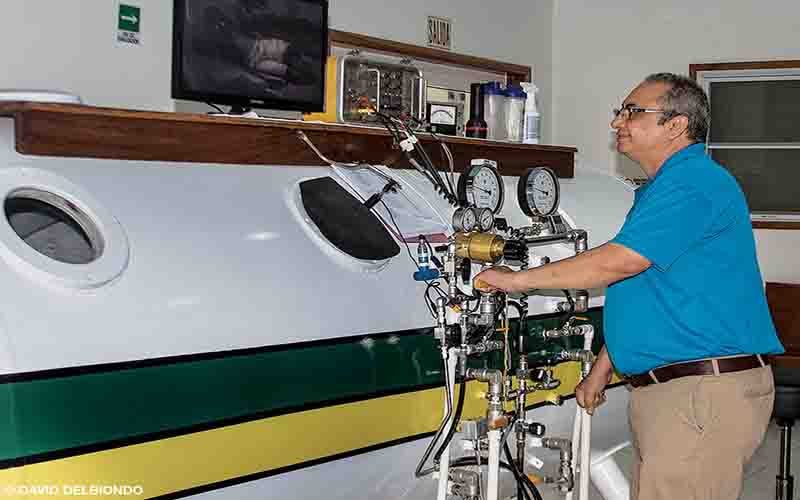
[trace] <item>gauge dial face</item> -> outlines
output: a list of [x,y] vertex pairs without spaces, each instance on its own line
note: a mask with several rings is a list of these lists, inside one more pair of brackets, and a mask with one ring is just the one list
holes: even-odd
[[547,216],[552,215],[557,211],[559,202],[560,190],[558,179],[554,172],[550,169],[546,167],[535,167],[520,178],[518,186],[518,195],[520,207],[528,216]]
[[473,208],[469,207],[461,208],[456,210],[453,216],[453,226],[456,231],[471,232],[476,228],[478,222],[476,213]]
[[504,186],[501,177],[495,168],[489,164],[474,166],[466,173],[459,178],[459,185],[458,189],[459,199],[463,204],[471,205],[477,208],[488,208],[495,214],[499,212],[503,204],[504,196]]
[[490,231],[494,226],[495,218],[493,212],[488,208],[481,208],[477,212],[478,225],[481,231]]

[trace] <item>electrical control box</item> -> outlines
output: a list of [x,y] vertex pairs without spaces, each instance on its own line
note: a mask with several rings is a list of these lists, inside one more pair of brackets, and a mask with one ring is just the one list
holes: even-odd
[[421,122],[425,120],[425,82],[421,71],[410,64],[388,62],[356,55],[350,55],[339,58],[337,72],[337,118],[339,122],[383,125],[381,120],[373,111],[393,117],[409,116]]

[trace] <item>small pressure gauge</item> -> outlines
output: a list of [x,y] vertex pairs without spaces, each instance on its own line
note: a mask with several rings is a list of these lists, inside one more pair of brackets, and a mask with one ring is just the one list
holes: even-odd
[[558,208],[560,195],[559,181],[555,173],[549,167],[536,167],[529,169],[518,181],[518,200],[521,210],[527,215],[533,217],[549,216],[555,214]]
[[478,226],[482,232],[486,232],[490,231],[494,227],[495,219],[494,213],[488,208],[481,208],[476,211],[477,213]]
[[456,231],[463,232],[472,232],[476,227],[478,222],[475,210],[471,207],[463,207],[456,210],[453,215],[453,226]]
[[485,161],[474,161],[468,170],[459,177],[457,189],[458,198],[462,205],[471,205],[477,208],[490,208],[496,215],[503,206],[504,196],[504,184],[494,161]]

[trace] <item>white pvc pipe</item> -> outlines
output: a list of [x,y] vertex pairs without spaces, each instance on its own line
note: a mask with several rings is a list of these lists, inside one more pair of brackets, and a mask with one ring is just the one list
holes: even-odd
[[[576,410],[574,419],[573,430],[571,441],[571,467],[574,473],[577,473],[578,454],[582,423],[582,416],[583,412],[581,407],[576,404]],[[565,494],[565,500],[572,500],[574,491],[574,488]]]
[[[447,360],[446,367],[447,373],[448,387],[445,393],[445,404],[444,415],[447,416],[447,408],[453,408],[453,414],[443,430],[442,436],[446,436],[449,432],[450,427],[453,425],[455,396],[454,392],[455,388],[455,374],[458,361],[456,350],[451,348]],[[437,500],[446,500],[448,490],[449,474],[449,460],[451,442],[442,453],[440,461]],[[449,403],[446,399],[450,397]]]
[[500,445],[502,430],[490,430],[488,434],[489,445],[488,466],[487,493],[487,500],[497,500],[499,495],[499,479]]
[[591,465],[590,460],[591,416],[586,411],[582,409],[581,440],[581,450],[580,465],[581,463],[580,477],[579,500],[588,500],[590,473],[590,469]]
[[[586,410],[576,404],[576,410],[573,429],[572,440],[572,469],[574,474],[578,477],[579,491],[578,500],[588,500],[588,491],[590,478],[591,422],[591,417]],[[587,327],[584,333],[584,341],[583,350],[590,350],[593,341],[594,331],[592,325],[586,325]],[[565,495],[565,500],[572,500],[574,489]],[[580,463],[580,470],[577,468]]]

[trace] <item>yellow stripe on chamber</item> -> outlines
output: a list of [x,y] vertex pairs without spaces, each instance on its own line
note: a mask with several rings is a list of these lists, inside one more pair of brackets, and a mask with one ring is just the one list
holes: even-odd
[[[299,412],[143,443],[7,469],[0,472],[0,495],[10,498],[73,498],[80,495],[110,498],[146,498],[174,493],[298,465],[430,432],[439,427],[443,414],[443,387]],[[529,396],[528,404],[553,402],[560,396],[571,394],[579,377],[578,362],[559,364],[554,375],[563,382],[556,391],[540,391]],[[479,417],[486,411],[485,383],[468,382],[463,419]],[[100,487],[106,493],[99,496]]]

